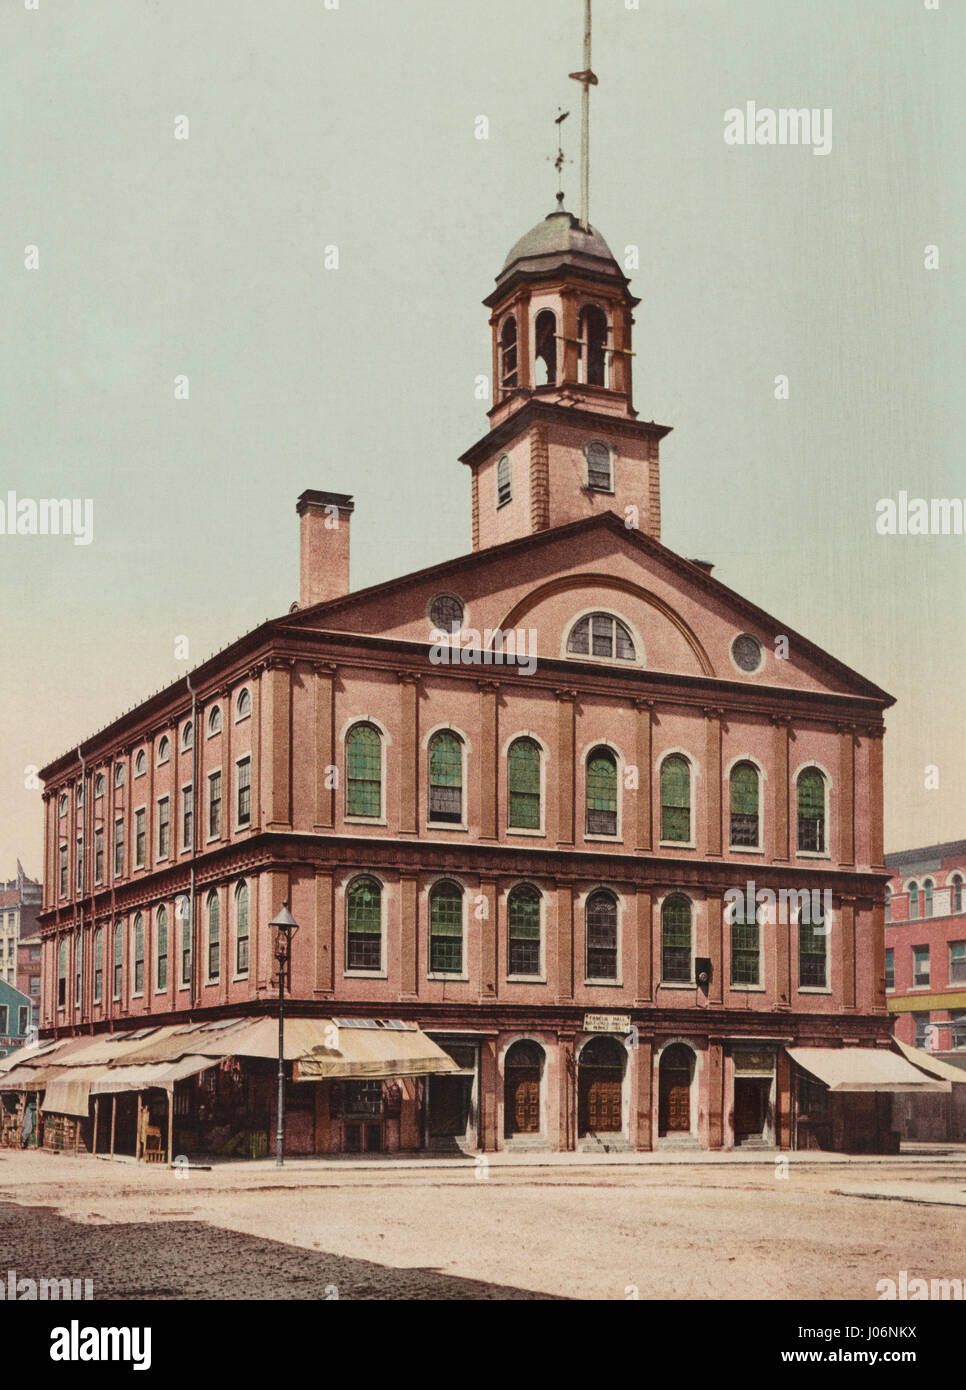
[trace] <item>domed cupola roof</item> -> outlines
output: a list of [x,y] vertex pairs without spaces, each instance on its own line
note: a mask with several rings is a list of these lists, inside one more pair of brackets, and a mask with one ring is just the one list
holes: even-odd
[[570,269],[580,271],[594,279],[605,279],[625,286],[629,283],[601,234],[593,228],[584,228],[576,216],[560,206],[519,239],[509,253],[496,281],[498,292],[519,279],[554,277],[562,270]]

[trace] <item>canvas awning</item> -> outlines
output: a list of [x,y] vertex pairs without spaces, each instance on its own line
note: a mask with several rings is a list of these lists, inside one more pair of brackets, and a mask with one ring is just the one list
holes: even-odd
[[142,1090],[161,1084],[157,1078],[169,1069],[167,1063],[155,1063],[136,1066],[121,1066],[104,1071],[100,1068],[96,1069],[100,1074],[97,1080],[93,1081],[90,1090],[91,1095],[98,1095]]
[[172,1088],[176,1082],[220,1064],[221,1057],[185,1056],[172,1065],[165,1065],[153,1084],[166,1088]]
[[295,1060],[294,1075],[296,1081],[322,1080],[338,1078],[372,1080],[459,1072],[461,1068],[449,1055],[418,1028],[402,1030],[344,1026],[336,1026],[336,1047],[317,1045]]
[[966,1069],[960,1069],[923,1050],[912,1047],[894,1038],[896,1045],[907,1060],[920,1070],[935,1078],[948,1081],[952,1084],[966,1085]]
[[48,1084],[41,1108],[44,1112],[86,1117],[89,1112],[89,1102],[92,1085],[107,1071],[105,1067],[64,1068],[62,1073]]
[[65,1068],[59,1067],[36,1067],[20,1066],[8,1072],[0,1078],[0,1090],[40,1091],[45,1089],[50,1080],[64,1074]]
[[897,1053],[883,1049],[854,1047],[828,1048],[789,1047],[787,1051],[792,1060],[826,1085],[830,1091],[844,1093],[866,1092],[911,1093],[950,1092],[950,1081],[931,1079]]

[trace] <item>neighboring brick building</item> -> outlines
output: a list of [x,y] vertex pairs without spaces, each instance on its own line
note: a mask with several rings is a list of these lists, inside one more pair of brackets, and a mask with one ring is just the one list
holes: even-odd
[[[719,1149],[746,1142],[873,1148],[891,1144],[889,1092],[922,1076],[893,1054],[884,996],[882,734],[889,695],[713,578],[710,564],[681,558],[660,543],[659,445],[668,428],[639,420],[631,399],[633,295],[603,239],[559,208],[514,247],[489,298],[496,392],[488,433],[463,456],[472,476],[472,553],[354,594],[349,586],[350,497],[314,491],[301,496],[301,606],[252,632],[45,768],[44,1036],[126,1033],[119,1046],[150,1067],[178,1055],[176,1024],[274,1015],[272,940],[267,925],[286,900],[299,923],[291,974],[293,1020],[340,1020],[340,1048],[322,1044],[295,1064],[295,1078],[319,1076],[344,1044],[342,1079],[292,1085],[292,1148],[317,1152],[457,1143],[467,1148],[696,1145]],[[199,1148],[271,1128],[271,1088],[253,1051],[197,1080],[151,1082]],[[453,1058],[448,1076],[366,1071],[361,1035],[389,1017],[418,1026]],[[730,909],[725,896],[751,881],[762,891],[829,894],[824,919]],[[879,1093],[833,1090],[876,1077]]]
[[41,883],[26,876],[18,859],[16,877],[0,885],[0,978],[30,997],[32,1002],[31,1028],[36,1028],[39,1023],[40,979],[40,934],[39,920],[41,901]]
[[887,855],[885,861],[893,875],[887,887],[886,936],[887,1006],[896,1019],[896,1037],[906,1044],[931,1051],[951,1064],[966,1068],[966,840],[920,847]]

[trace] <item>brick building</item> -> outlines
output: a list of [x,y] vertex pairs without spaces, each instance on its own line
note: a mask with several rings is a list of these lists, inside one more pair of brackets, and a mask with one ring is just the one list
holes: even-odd
[[[513,247],[489,297],[495,391],[487,433],[462,456],[471,478],[472,552],[447,563],[354,593],[348,581],[352,498],[313,490],[300,497],[301,589],[298,609],[264,624],[44,769],[43,1031],[77,1067],[56,1093],[103,1148],[88,1101],[113,1086],[111,1129],[134,1125],[120,1070],[180,1145],[213,1148],[272,1133],[270,1051],[250,1026],[274,1016],[273,945],[268,924],[286,901],[298,922],[291,971],[291,1015],[306,1031],[289,1090],[292,1150],[319,1152],[456,1145],[467,1149],[694,1146],[722,1149],[741,1143],[872,1148],[891,1144],[890,1094],[924,1080],[892,1051],[884,990],[882,779],[883,691],[719,582],[708,563],[679,557],[660,542],[659,450],[668,427],[640,420],[631,402],[635,297],[602,237],[559,207]],[[337,1045],[311,1032],[335,1020]]]
[[37,1028],[39,1021],[41,950],[39,918],[41,902],[41,884],[24,873],[18,859],[16,877],[0,885],[0,977],[31,999],[31,1028]]

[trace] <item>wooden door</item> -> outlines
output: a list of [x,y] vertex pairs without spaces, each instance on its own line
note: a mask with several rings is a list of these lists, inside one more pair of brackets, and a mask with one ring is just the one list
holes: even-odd
[[691,1128],[691,1064],[678,1056],[662,1059],[660,1072],[659,1119],[659,1133],[664,1134],[688,1134]]
[[441,1075],[432,1077],[430,1083],[429,1134],[435,1137],[462,1137],[467,1130],[470,1095],[472,1081],[470,1077]]
[[539,1097],[540,1077],[538,1068],[514,1068],[506,1070],[505,1120],[505,1134],[538,1134],[540,1130]]
[[610,1069],[582,1067],[580,1071],[579,1128],[580,1133],[613,1133],[622,1131],[622,1087],[620,1073]]
[[735,1079],[734,1127],[736,1139],[759,1135],[763,1133],[770,1082],[764,1078],[740,1078]]

